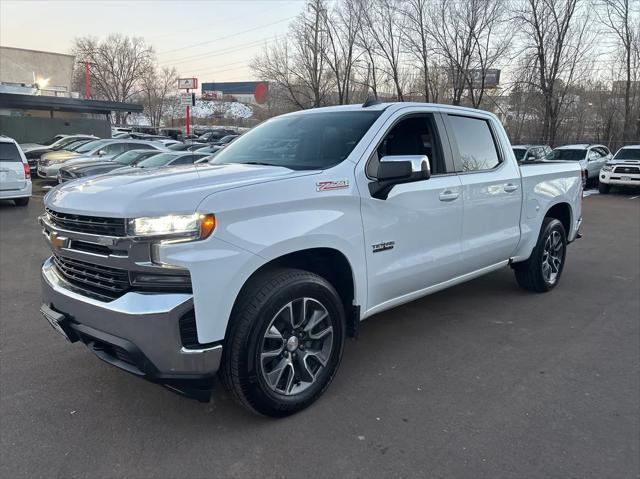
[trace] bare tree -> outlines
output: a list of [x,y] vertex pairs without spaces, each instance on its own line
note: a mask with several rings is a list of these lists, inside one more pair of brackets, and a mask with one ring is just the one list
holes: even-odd
[[403,31],[405,17],[399,14],[399,0],[360,0],[362,5],[363,28],[367,31],[367,43],[370,47],[370,53],[379,56],[383,61],[383,69],[393,84],[398,101],[404,101],[401,67],[402,44],[400,32]]
[[293,104],[301,109],[320,106],[324,103],[326,96],[330,89],[326,65],[328,36],[325,27],[326,8],[323,0],[313,0],[308,3],[306,11],[299,15],[290,26],[290,33],[287,40],[280,41],[265,49],[263,54],[253,60],[251,67],[257,74],[262,79],[274,82],[277,87],[287,92],[289,99]]
[[[112,101],[125,102],[129,101],[142,91],[141,81],[153,68],[155,57],[153,48],[145,44],[143,38],[129,37],[118,34],[112,34],[102,41],[92,37],[82,37],[74,39],[73,51],[78,61],[90,63],[90,76],[94,97]],[[116,122],[121,122],[121,113],[116,111]]]
[[537,72],[536,86],[540,91],[544,100],[544,110],[542,140],[554,146],[562,108],[566,106],[565,101],[569,89],[586,65],[587,55],[590,50],[592,38],[589,34],[590,22],[588,12],[578,8],[584,4],[577,0],[526,0],[525,4],[515,13],[521,27],[526,55],[529,51],[535,57],[535,68]]
[[498,61],[503,59],[509,47],[511,36],[502,29],[506,4],[504,0],[470,0],[463,2],[452,2],[448,0],[434,0],[429,12],[429,32],[433,42],[434,53],[441,58],[448,71],[452,92],[452,103],[459,106],[466,91],[472,105],[477,108],[481,105],[486,86],[487,71],[495,66]]
[[632,135],[632,106],[631,102],[633,77],[638,75],[637,71],[640,66],[637,62],[634,62],[634,39],[639,35],[639,31],[634,31],[639,25],[633,23],[633,13],[631,9],[629,0],[602,0],[604,11],[601,18],[606,27],[616,35],[619,45],[622,49],[623,62],[625,74],[624,97],[624,110],[623,141],[630,140]]
[[404,36],[408,53],[416,58],[420,64],[423,87],[423,94],[426,102],[429,102],[433,96],[431,87],[432,83],[430,76],[430,56],[431,50],[428,29],[429,21],[428,12],[430,0],[408,0],[405,5],[402,14],[406,17]]
[[158,71],[154,68],[147,73],[142,79],[142,85],[144,90],[141,96],[145,111],[152,125],[159,126],[163,118],[168,112],[172,105],[171,98],[177,87],[178,75],[175,69],[164,68]]
[[356,48],[357,37],[362,25],[360,8],[361,4],[354,0],[343,0],[333,12],[326,12],[324,18],[327,35],[327,66],[333,74],[337,92],[338,104],[349,104],[354,70],[354,66],[360,54]]

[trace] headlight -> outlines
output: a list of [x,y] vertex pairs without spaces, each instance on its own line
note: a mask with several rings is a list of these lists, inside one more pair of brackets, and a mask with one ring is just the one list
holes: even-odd
[[196,213],[187,215],[170,215],[158,217],[145,217],[130,219],[128,221],[128,235],[138,237],[163,237],[192,240],[203,239],[209,236],[215,228],[215,216],[212,214],[205,214]]
[[602,171],[612,171],[614,166],[612,165],[606,165],[602,167]]

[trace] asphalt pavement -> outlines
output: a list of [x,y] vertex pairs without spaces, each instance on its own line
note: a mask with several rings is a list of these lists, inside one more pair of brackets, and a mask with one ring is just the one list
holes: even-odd
[[362,323],[359,339],[348,341],[340,371],[326,394],[310,408],[294,416],[279,420],[255,416],[236,405],[220,386],[210,403],[198,403],[119,371],[91,355],[81,344],[67,344],[40,316],[39,266],[48,254],[35,218],[42,211],[42,198],[35,196],[27,209],[0,201],[0,478],[90,477],[95,478],[331,477],[566,478],[638,478],[640,474],[640,208],[640,192],[585,197],[583,237],[570,246],[565,270],[559,286],[549,294],[532,294],[519,289],[509,268],[375,316]]

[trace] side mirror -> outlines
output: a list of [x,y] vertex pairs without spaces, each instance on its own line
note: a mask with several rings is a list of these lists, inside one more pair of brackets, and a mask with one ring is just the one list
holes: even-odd
[[536,156],[532,154],[528,155],[527,154],[527,158],[526,156],[525,161],[534,161],[536,160]]
[[372,197],[379,199],[386,200],[394,185],[430,179],[431,176],[429,158],[425,155],[398,155],[396,156],[386,156],[381,159],[378,168],[377,175],[377,180],[369,184],[369,189]]
[[99,156],[103,156],[107,154],[108,153],[104,150],[99,150],[98,153]]

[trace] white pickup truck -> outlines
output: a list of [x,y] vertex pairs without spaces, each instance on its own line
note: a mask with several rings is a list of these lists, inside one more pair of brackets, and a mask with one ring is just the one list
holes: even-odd
[[45,198],[46,211],[39,219],[53,254],[42,266],[43,316],[72,342],[81,341],[106,362],[184,394],[206,401],[216,372],[240,403],[264,415],[285,416],[307,407],[327,389],[338,369],[346,337],[356,335],[360,320],[409,301],[511,265],[521,287],[540,293],[556,287],[564,268],[567,244],[580,235],[582,190],[581,171],[575,161],[518,165],[501,123],[491,113],[457,107],[416,103],[368,104],[308,110],[276,117],[249,131],[206,164],[104,176],[70,182],[53,189]]

